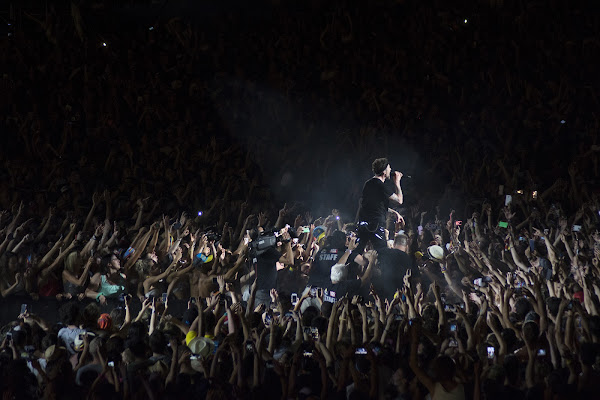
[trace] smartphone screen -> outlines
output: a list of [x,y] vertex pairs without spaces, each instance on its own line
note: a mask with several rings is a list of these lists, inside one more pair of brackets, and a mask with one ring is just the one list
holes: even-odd
[[298,297],[297,293],[292,293],[291,296],[291,301],[292,305],[296,305],[298,301]]
[[20,315],[25,314],[27,312],[28,308],[27,304],[22,304],[21,307]]
[[488,359],[493,359],[494,357],[495,352],[495,348],[491,346],[487,348]]
[[357,348],[357,351],[356,349],[355,354],[360,355],[366,355],[367,353],[366,349],[364,348]]
[[455,330],[456,332],[457,326],[456,324],[455,324],[451,324],[450,327],[450,331],[454,332]]
[[168,298],[168,294],[167,293],[163,293],[162,296],[162,302],[165,303],[166,303]]
[[540,356],[545,356],[546,354],[546,353],[545,349],[539,349],[537,355]]

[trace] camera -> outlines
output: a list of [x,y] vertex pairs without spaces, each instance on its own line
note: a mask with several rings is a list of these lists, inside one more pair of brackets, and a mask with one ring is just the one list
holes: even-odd
[[269,249],[277,245],[277,236],[272,232],[268,233],[264,231],[258,238],[254,239],[250,242],[250,249],[258,255],[261,255]]

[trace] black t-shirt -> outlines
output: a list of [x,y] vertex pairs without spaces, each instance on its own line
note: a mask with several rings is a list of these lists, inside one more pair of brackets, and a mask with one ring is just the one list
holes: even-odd
[[343,256],[345,250],[323,248],[317,253],[310,272],[307,284],[308,286],[319,287],[326,287],[331,284],[330,276],[331,272],[331,267],[337,263],[339,259]]
[[408,254],[401,250],[385,248],[378,251],[378,267],[382,274],[375,279],[374,278],[373,283],[378,293],[383,297],[389,299],[393,298],[395,291],[403,287],[403,278],[407,270],[413,266],[413,260]]
[[371,225],[370,228],[373,229],[377,226],[381,227],[385,227],[387,213],[389,206],[389,198],[394,192],[383,182],[379,179],[374,177],[365,182],[362,193],[360,207],[358,215],[359,221],[363,221],[367,222]]
[[343,297],[347,294],[350,298],[355,295],[359,294],[359,289],[360,291],[362,281],[359,279],[349,279],[351,280],[346,280],[333,284],[330,283],[325,293],[327,297],[324,299],[329,300],[333,300],[337,301]]
[[269,248],[263,253],[257,256],[256,257],[256,268],[257,290],[269,290],[276,287],[277,281],[277,273],[276,264],[282,255],[274,248]]

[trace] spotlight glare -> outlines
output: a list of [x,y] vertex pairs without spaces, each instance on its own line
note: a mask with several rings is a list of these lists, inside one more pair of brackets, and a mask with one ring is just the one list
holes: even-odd
[[108,46],[107,45],[106,42],[103,42],[102,45],[104,47]]

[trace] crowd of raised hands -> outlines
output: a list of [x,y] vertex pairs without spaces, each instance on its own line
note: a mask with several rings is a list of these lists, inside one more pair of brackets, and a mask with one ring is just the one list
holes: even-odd
[[[404,278],[387,299],[379,253],[367,246],[364,265],[348,262],[346,281],[367,280],[336,299],[330,287],[306,288],[316,264],[314,257],[337,231],[345,231],[348,252],[357,248],[353,224],[345,224],[337,210],[317,220],[287,204],[277,213],[248,214],[249,205],[244,204],[236,221],[206,228],[206,219],[221,220],[220,214],[189,215],[183,212],[171,217],[144,210],[145,200],[133,201],[130,219],[112,221],[111,192],[107,192],[94,195],[86,220],[74,220],[70,215],[58,217],[53,209],[42,219],[30,214],[22,204],[1,213],[1,297],[20,296],[25,305],[52,296],[61,300],[60,321],[50,321],[25,309],[17,320],[4,327],[1,357],[4,391],[19,396],[55,396],[66,391],[81,396],[135,397],[152,395],[164,398],[186,394],[240,398],[257,396],[342,398],[346,396],[411,399],[450,394],[465,398],[477,398],[593,396],[597,383],[600,329],[599,206],[596,196],[571,215],[545,197],[515,193],[509,203],[505,197],[487,202],[462,221],[453,210],[446,219],[436,210],[407,209],[400,226],[390,213],[389,239],[401,229],[409,238],[406,250],[413,264],[394,266],[393,274]],[[276,247],[283,257],[271,266],[277,273],[277,284],[269,290],[269,299],[259,301],[251,231],[259,227],[278,234]],[[184,314],[169,312],[169,302],[184,302]],[[28,385],[14,385],[13,372],[28,376]],[[444,254],[430,250],[437,245]],[[98,215],[101,203],[106,215]]]

